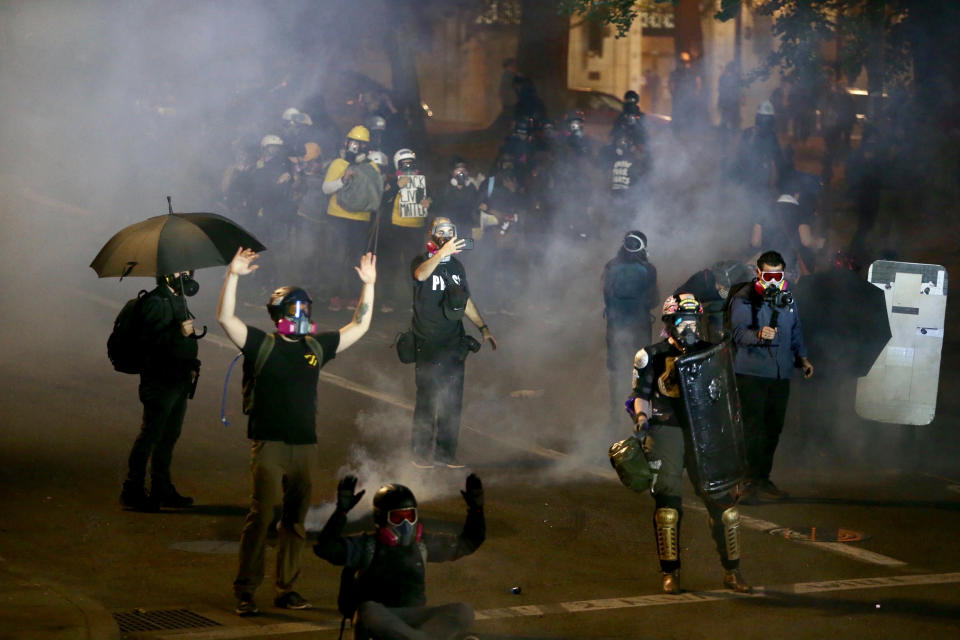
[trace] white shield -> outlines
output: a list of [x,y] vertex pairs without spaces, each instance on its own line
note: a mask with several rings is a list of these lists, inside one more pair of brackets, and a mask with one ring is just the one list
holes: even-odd
[[938,265],[885,261],[875,261],[870,268],[867,280],[884,291],[892,337],[866,376],[857,380],[856,414],[866,419],[897,424],[922,425],[929,424],[935,415],[947,295],[947,273],[944,267]]

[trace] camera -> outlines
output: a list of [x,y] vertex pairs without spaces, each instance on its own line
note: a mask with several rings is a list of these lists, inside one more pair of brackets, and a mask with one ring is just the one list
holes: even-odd
[[771,287],[766,290],[764,294],[764,300],[768,302],[775,307],[782,308],[786,307],[792,304],[794,300],[792,292]]

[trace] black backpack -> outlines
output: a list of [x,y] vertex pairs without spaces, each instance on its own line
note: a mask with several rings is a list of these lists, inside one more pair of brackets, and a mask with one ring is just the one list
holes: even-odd
[[606,278],[605,287],[605,302],[607,311],[619,315],[634,313],[639,308],[645,308],[644,303],[648,295],[649,270],[643,262],[619,262],[611,266]]
[[142,302],[146,299],[148,292],[142,289],[136,298],[127,301],[115,319],[113,329],[107,341],[107,355],[115,370],[122,373],[133,374],[138,374],[142,372],[146,358],[146,354],[141,341],[142,319]]

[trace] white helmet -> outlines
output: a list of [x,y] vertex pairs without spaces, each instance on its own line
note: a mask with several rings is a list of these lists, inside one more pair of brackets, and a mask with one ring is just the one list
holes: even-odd
[[273,145],[283,145],[284,141],[278,136],[273,134],[268,134],[263,137],[260,142],[261,148]]
[[775,115],[775,111],[773,106],[770,101],[764,101],[758,106],[757,115],[764,115],[771,116]]
[[301,112],[297,109],[292,107],[285,110],[282,115],[282,119],[286,121],[309,126],[313,124],[309,115]]
[[394,158],[393,158],[395,169],[400,170],[400,162],[404,160],[415,160],[416,156],[412,149],[404,148],[399,150],[394,154]]
[[389,161],[385,153],[378,150],[374,150],[367,153],[367,158],[369,161],[382,167],[386,167],[388,165]]

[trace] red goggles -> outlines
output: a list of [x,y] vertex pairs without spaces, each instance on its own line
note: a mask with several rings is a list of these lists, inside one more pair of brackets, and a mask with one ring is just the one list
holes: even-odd
[[760,275],[764,282],[779,282],[783,279],[784,275],[784,271],[770,271],[766,272],[761,272]]
[[405,521],[415,525],[418,519],[417,508],[407,508],[405,509],[395,509],[388,512],[387,517],[388,523],[392,525],[400,525]]

